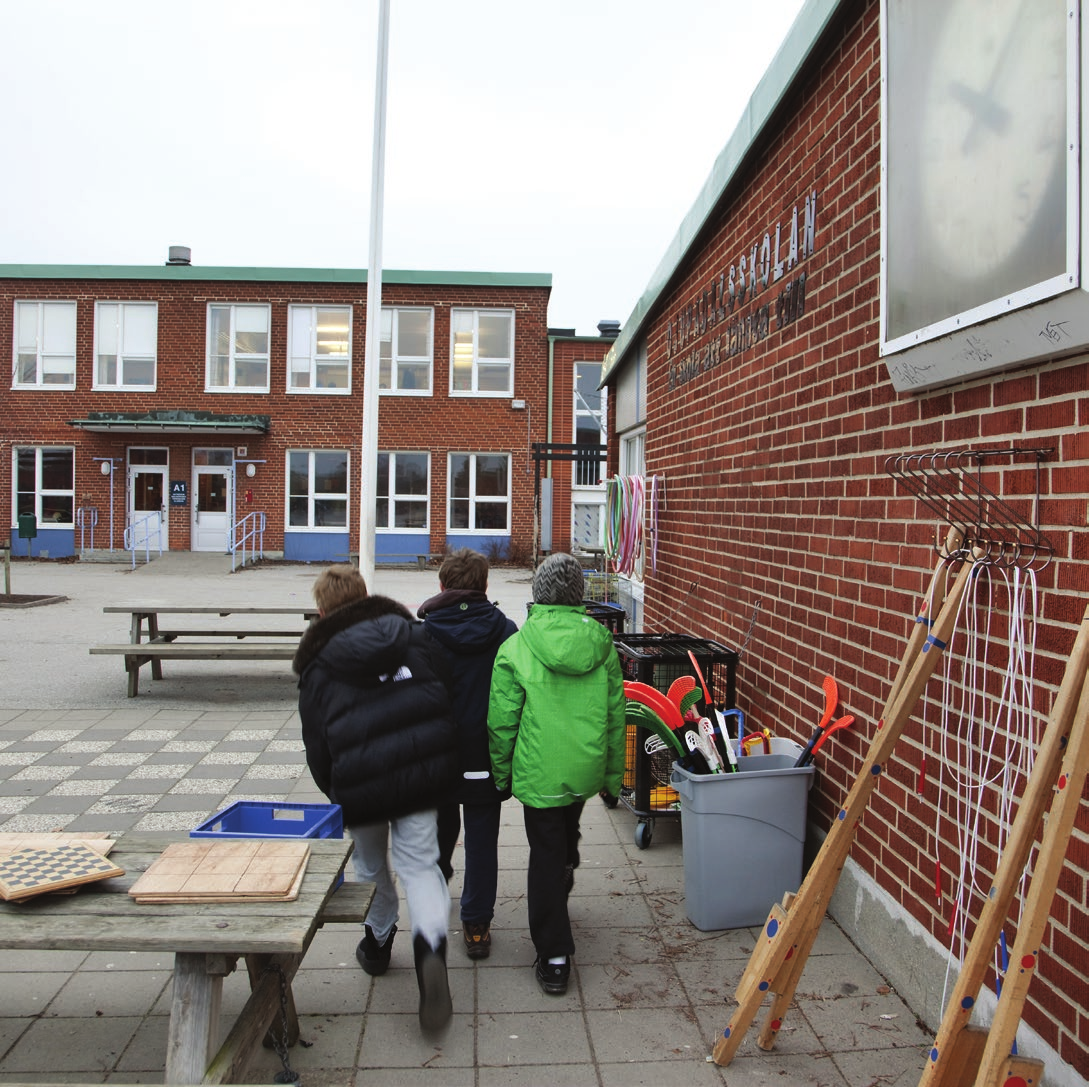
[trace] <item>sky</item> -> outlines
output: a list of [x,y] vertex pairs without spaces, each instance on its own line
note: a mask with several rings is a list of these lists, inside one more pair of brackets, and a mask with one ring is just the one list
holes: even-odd
[[[548,325],[595,336],[600,319],[627,321],[801,7],[803,0],[391,0],[381,264],[388,269],[546,273],[553,276]],[[0,263],[156,265],[165,262],[170,245],[189,246],[195,266],[367,268],[379,0],[28,0],[5,6],[6,54],[0,69],[1,128],[9,160],[1,182]]]

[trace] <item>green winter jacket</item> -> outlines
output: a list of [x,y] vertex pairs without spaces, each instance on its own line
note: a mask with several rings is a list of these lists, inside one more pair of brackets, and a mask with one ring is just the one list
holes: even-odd
[[521,629],[499,648],[492,675],[488,719],[490,755],[495,785],[500,789],[511,787],[516,798],[526,806],[543,808],[563,806],[591,798],[604,790],[614,796],[620,794],[625,766],[625,697],[619,659],[607,628],[586,614],[584,607],[535,604]]

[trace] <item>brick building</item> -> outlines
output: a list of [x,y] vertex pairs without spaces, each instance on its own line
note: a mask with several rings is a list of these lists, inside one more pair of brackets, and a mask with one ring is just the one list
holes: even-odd
[[[345,561],[359,547],[359,489],[367,276],[361,271],[269,268],[202,268],[189,262],[189,250],[176,246],[162,267],[0,266],[0,343],[11,345],[12,383],[0,420],[2,501],[16,551],[55,558],[124,547],[225,551],[255,526],[263,526],[264,552],[304,561]],[[545,320],[552,279],[546,274],[384,271],[375,554],[377,563],[415,561],[415,556],[466,545],[496,557],[526,558],[534,552],[534,442],[570,441],[575,418],[568,346],[579,337],[549,334]],[[570,547],[572,522],[568,485],[565,508],[553,510],[553,549]],[[33,518],[36,536],[19,537],[19,516]],[[591,340],[598,367],[609,344]],[[569,481],[571,465],[557,466],[557,479]]]
[[[1087,502],[1089,495],[1089,294],[1078,223],[1084,221],[1086,188],[1078,137],[1082,4],[991,4],[985,17],[971,0],[808,0],[607,360],[605,380],[616,412],[609,457],[615,471],[662,483],[655,562],[646,561],[643,620],[648,631],[686,631],[740,646],[752,628],[737,674],[738,701],[752,725],[806,742],[820,714],[822,676],[832,675],[856,724],[827,746],[809,808],[816,840],[829,830],[862,766],[949,525],[906,486],[895,466],[914,463],[929,484],[972,496],[977,479],[999,500],[983,499],[971,535],[992,547],[995,601],[974,611],[993,620],[989,655],[977,674],[932,680],[860,824],[831,909],[931,1028],[941,1020],[947,962],[956,961],[982,904],[977,894],[956,905],[962,772],[985,756],[987,741],[942,730],[950,704],[977,696],[977,724],[998,705],[1011,644],[1009,586],[1037,581],[1031,688],[1034,723],[1011,747],[1030,750],[1052,707],[1089,597]],[[1019,1047],[1045,1059],[1047,1084],[1083,1083],[1089,1074],[1089,806],[1083,796],[1025,1009]],[[998,799],[968,834],[968,869],[985,894],[1005,830]],[[995,1007],[993,970],[977,1011],[984,1025]],[[949,659],[968,656],[963,627]],[[995,730],[1005,743],[1015,727],[1006,716]],[[1011,942],[1018,928],[1016,904],[1004,928]]]

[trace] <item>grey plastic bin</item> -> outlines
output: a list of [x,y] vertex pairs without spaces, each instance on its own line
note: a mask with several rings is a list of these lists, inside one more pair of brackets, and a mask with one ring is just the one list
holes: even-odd
[[793,768],[802,746],[777,738],[771,754],[752,755],[741,759],[739,773],[696,776],[675,763],[670,782],[680,795],[687,918],[701,931],[763,925],[772,905],[801,885],[809,792],[816,767]]

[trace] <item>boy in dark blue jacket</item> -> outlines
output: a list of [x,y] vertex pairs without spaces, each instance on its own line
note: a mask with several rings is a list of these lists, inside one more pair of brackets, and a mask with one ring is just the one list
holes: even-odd
[[459,731],[462,779],[451,803],[439,806],[438,823],[440,866],[448,880],[452,873],[451,858],[464,815],[465,874],[460,909],[465,949],[471,959],[484,959],[490,954],[491,928],[497,892],[498,866],[497,852],[501,805],[511,794],[497,789],[491,774],[487,725],[488,702],[493,663],[500,645],[517,630],[517,625],[486,597],[489,565],[484,554],[463,548],[447,556],[439,569],[440,593],[424,602],[417,611],[433,641],[445,651],[450,665],[454,711]]

